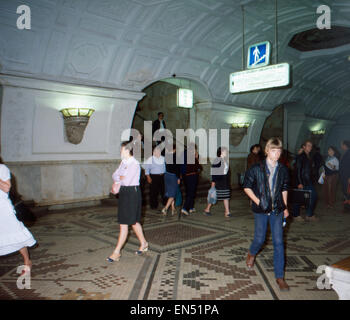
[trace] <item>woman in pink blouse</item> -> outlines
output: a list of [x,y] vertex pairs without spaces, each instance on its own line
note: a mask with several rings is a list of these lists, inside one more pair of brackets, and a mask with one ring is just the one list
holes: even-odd
[[140,186],[140,174],[141,170],[139,162],[133,157],[132,146],[129,142],[123,142],[121,146],[121,155],[122,161],[120,165],[113,175],[114,184],[113,184],[111,192],[115,194],[119,193],[118,212],[118,221],[120,225],[120,231],[117,244],[115,249],[111,256],[106,259],[110,262],[119,261],[121,254],[121,250],[127,240],[129,226],[131,225],[136,235],[140,242],[139,250],[134,253],[140,255],[144,252],[148,251],[148,244],[144,236],[140,222],[141,218],[142,200]]

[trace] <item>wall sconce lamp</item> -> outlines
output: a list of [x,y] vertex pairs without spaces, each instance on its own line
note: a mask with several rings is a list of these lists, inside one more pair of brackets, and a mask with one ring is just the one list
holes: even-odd
[[325,129],[319,129],[321,130],[317,130],[311,131],[312,135],[317,136],[322,136],[322,138],[325,134]]
[[325,129],[319,129],[321,130],[317,130],[311,131],[311,139],[314,145],[318,145],[321,139],[324,137],[325,133]]
[[67,108],[60,110],[63,116],[66,136],[68,141],[73,144],[78,144],[82,141],[85,130],[91,116],[95,110],[90,108]]
[[233,123],[231,124],[230,137],[230,143],[235,146],[238,146],[241,142],[243,138],[247,133],[250,123]]

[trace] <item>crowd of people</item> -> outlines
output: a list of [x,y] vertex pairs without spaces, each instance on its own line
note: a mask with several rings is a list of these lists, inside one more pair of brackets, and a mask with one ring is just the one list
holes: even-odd
[[[282,141],[275,137],[267,142],[263,153],[262,147],[256,144],[251,147],[244,179],[243,188],[249,199],[255,219],[255,228],[254,239],[248,251],[246,262],[248,268],[252,268],[257,254],[265,240],[267,225],[270,224],[274,248],[274,262],[276,281],[282,291],[289,289],[284,277],[283,221],[289,216],[287,196],[291,189],[310,192],[310,202],[306,209],[306,218],[300,217],[300,203],[292,203],[292,215],[295,221],[318,221],[314,213],[316,202],[318,198],[316,184],[322,184],[325,204],[329,209],[335,208],[337,184],[340,180],[344,198],[344,212],[350,212],[350,141],[342,141],[341,146],[344,155],[340,158],[340,154],[333,145],[328,148],[325,161],[317,147],[313,153],[313,143],[308,140],[303,143],[294,160],[290,161],[288,152],[282,148]],[[119,260],[131,226],[141,244],[135,254],[142,255],[149,247],[141,226],[142,192],[147,182],[150,190],[149,197],[150,209],[158,210],[160,200],[162,207],[160,213],[166,217],[171,206],[171,216],[177,213],[176,205],[180,190],[180,185],[182,181],[185,187],[185,200],[180,202],[180,214],[187,216],[195,212],[196,191],[202,170],[196,145],[191,142],[181,154],[176,153],[176,144],[166,147],[162,155],[162,144],[154,144],[152,156],[142,163],[135,157],[133,151],[136,145],[143,146],[143,138],[140,134],[136,139],[121,143],[121,163],[113,175],[112,194],[119,195],[118,210],[118,219],[120,231],[115,249],[106,260],[111,263]],[[22,254],[26,268],[29,272],[32,265],[27,248],[33,246],[36,242],[29,230],[16,217],[16,213],[8,195],[11,185],[10,170],[1,162],[0,167],[0,256],[18,251]],[[230,170],[228,149],[220,146],[217,150],[217,156],[211,166],[210,190],[214,190],[215,202],[209,201],[202,214],[212,216],[211,209],[217,200],[224,203],[224,218],[231,218],[230,206],[231,188]],[[159,113],[158,118],[153,124],[153,130],[165,130],[164,114]]]

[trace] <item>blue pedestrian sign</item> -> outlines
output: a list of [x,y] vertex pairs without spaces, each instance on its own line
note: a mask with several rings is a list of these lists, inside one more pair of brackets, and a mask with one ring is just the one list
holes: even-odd
[[270,44],[269,40],[264,42],[252,45],[248,48],[248,55],[247,68],[250,69],[265,66],[269,64],[270,62]]

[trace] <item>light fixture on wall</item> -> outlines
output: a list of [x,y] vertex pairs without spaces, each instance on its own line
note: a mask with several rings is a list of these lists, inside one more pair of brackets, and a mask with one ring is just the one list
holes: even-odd
[[78,144],[82,141],[85,130],[91,116],[95,110],[91,108],[66,108],[59,111],[63,114],[66,137],[68,141],[73,144]]
[[234,129],[240,128],[244,128],[248,129],[250,125],[250,123],[232,123],[232,128],[236,128]]
[[325,129],[321,129],[317,130],[312,130],[311,133],[311,139],[314,145],[318,145],[321,139],[324,137],[325,133]]
[[325,129],[321,129],[319,130],[315,130],[311,131],[311,134],[315,136],[322,136],[322,138],[325,134]]
[[233,123],[231,124],[230,137],[230,144],[235,145],[233,146],[238,146],[241,142],[243,138],[247,133],[250,123],[245,122],[243,123]]

